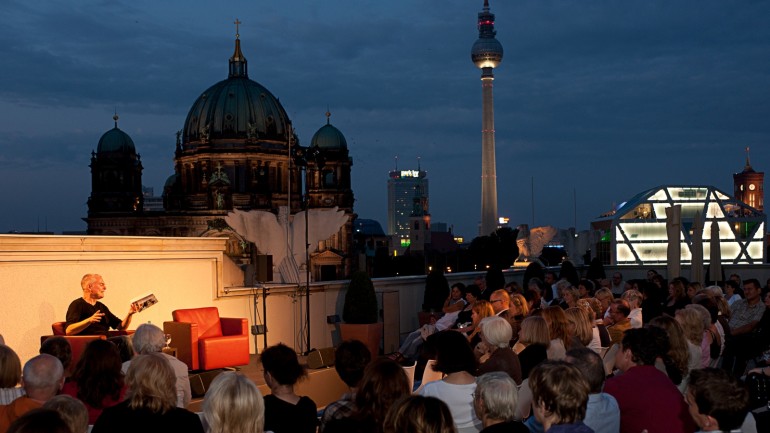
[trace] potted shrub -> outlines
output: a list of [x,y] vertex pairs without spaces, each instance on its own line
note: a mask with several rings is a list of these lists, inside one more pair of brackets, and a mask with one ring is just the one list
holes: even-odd
[[352,276],[345,295],[343,310],[343,321],[340,325],[340,333],[342,340],[356,339],[366,344],[373,357],[378,356],[382,332],[382,324],[378,322],[378,311],[377,300],[373,284],[368,275],[362,271],[357,271]]

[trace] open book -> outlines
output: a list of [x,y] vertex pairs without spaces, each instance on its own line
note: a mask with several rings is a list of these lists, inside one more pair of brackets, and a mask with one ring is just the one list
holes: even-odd
[[154,294],[150,293],[137,298],[136,298],[131,301],[131,305],[135,307],[137,312],[140,312],[158,303],[158,300]]

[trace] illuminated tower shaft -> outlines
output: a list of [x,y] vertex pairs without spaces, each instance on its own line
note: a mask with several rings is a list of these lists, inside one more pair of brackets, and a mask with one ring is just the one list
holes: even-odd
[[482,74],[482,164],[481,187],[481,235],[488,235],[496,230],[498,217],[497,204],[496,168],[494,117],[493,86],[494,76],[492,68],[484,68]]
[[493,70],[501,62],[503,55],[502,45],[495,38],[496,33],[494,29],[494,14],[490,13],[488,0],[485,0],[483,10],[478,15],[478,21],[479,37],[472,47],[471,57],[476,66],[482,70],[482,163],[481,186],[481,220],[480,235],[488,235],[497,229],[497,201],[494,118],[493,86],[494,76]]

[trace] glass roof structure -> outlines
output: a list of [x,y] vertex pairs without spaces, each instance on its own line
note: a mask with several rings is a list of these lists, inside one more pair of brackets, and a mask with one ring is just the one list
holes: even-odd
[[[601,244],[609,243],[610,263],[614,265],[657,265],[666,264],[668,239],[666,225],[667,220],[666,209],[676,205],[681,205],[681,264],[690,264],[692,259],[691,246],[700,234],[702,240],[704,264],[710,264],[712,223],[717,223],[722,264],[753,264],[764,263],[766,218],[765,214],[711,186],[659,186],[640,193],[620,205],[617,210],[604,215],[592,223],[593,228],[602,230]],[[703,222],[701,233],[694,233],[693,228],[697,214]]]

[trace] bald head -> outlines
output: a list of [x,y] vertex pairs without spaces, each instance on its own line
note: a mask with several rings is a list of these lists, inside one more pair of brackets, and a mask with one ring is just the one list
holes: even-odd
[[46,354],[41,354],[30,359],[24,366],[22,374],[22,381],[26,394],[31,398],[42,401],[46,401],[56,395],[63,384],[63,375],[64,371],[61,362],[54,356]]

